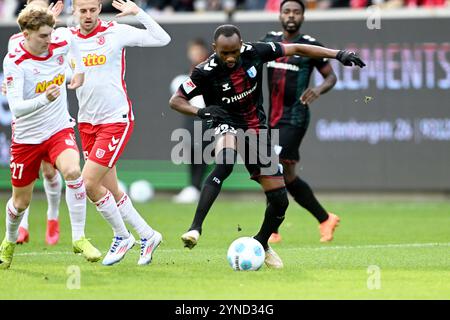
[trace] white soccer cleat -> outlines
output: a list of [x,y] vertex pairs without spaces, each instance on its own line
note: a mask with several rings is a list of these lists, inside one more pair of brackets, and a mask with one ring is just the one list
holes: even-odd
[[118,237],[114,237],[109,251],[103,260],[102,265],[112,265],[122,260],[127,252],[135,245],[135,239],[131,232],[129,238]]
[[159,232],[155,231],[154,232],[153,236],[148,239],[146,239],[142,238],[141,241],[140,258],[138,262],[138,265],[146,265],[152,262],[152,255],[153,253],[157,248],[160,244],[162,240],[162,236]]
[[265,259],[264,261],[268,268],[280,269],[283,268],[283,263],[281,259],[275,251],[269,246],[265,251]]
[[200,235],[199,231],[195,230],[190,230],[182,235],[181,238],[184,244],[184,246],[190,249],[192,249],[197,243],[200,236]]
[[200,195],[200,191],[196,188],[193,186],[190,186],[183,188],[181,192],[172,198],[175,203],[180,203],[185,204],[194,203],[198,202]]

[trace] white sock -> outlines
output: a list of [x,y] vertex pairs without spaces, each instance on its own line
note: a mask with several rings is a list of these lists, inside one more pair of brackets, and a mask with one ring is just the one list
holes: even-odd
[[72,233],[72,240],[75,241],[85,236],[84,231],[85,227],[86,215],[86,189],[81,176],[78,179],[70,181],[65,181],[66,187],[66,191],[65,195],[69,213],[71,223]]
[[120,201],[116,204],[124,221],[130,224],[138,234],[139,234],[140,238],[149,239],[154,233],[153,229],[150,227],[137,211],[134,207],[131,200],[125,192],[123,196]]
[[24,212],[23,217],[22,215],[22,219],[20,223],[19,227],[21,227],[27,230],[29,229],[28,219],[29,215],[29,206]]
[[26,211],[23,211],[19,213],[17,209],[13,206],[12,198],[10,198],[6,206],[6,237],[7,241],[11,242],[16,243],[18,236],[18,229],[24,213]]
[[108,223],[110,224],[113,230],[115,236],[126,238],[129,238],[129,233],[122,218],[118,208],[117,207],[113,196],[109,190],[108,190],[105,196],[96,202],[95,203],[97,209]]
[[54,220],[58,219],[59,211],[59,207],[61,198],[62,188],[62,179],[58,171],[54,178],[50,180],[44,179],[44,188],[47,198],[48,205],[47,216],[47,220]]

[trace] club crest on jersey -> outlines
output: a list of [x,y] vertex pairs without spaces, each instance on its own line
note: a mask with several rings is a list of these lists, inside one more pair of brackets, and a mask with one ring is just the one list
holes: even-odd
[[100,36],[99,38],[98,36],[97,43],[100,45],[104,45],[105,43],[105,38],[104,36]]
[[246,71],[248,75],[252,78],[256,77],[257,73],[257,71],[255,67],[253,65],[251,68]]
[[190,78],[189,78],[185,80],[182,85],[185,92],[188,94],[193,91],[196,87],[196,86]]
[[105,154],[105,150],[98,148],[96,151],[96,157],[99,159],[103,158],[103,157]]
[[64,63],[64,58],[61,54],[57,59],[58,64],[61,65]]

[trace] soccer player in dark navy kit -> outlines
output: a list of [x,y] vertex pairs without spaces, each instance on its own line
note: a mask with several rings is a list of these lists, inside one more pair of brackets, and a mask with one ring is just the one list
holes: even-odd
[[[210,120],[216,129],[215,168],[205,180],[192,224],[188,232],[182,235],[182,240],[187,248],[193,248],[197,243],[202,230],[202,224],[210,208],[220,192],[223,181],[231,174],[238,154],[245,150],[243,158],[251,177],[261,185],[266,195],[267,205],[263,222],[259,232],[253,237],[260,242],[265,250],[265,263],[270,268],[283,268],[283,262],[268,244],[269,237],[282,223],[288,204],[288,199],[283,176],[277,161],[278,157],[273,155],[271,141],[267,140],[265,144],[258,141],[259,148],[255,149],[255,143],[240,140],[239,133],[252,131],[259,139],[263,140],[263,134],[268,127],[262,104],[262,71],[264,63],[285,56],[298,55],[316,58],[335,58],[348,66],[357,65],[361,67],[365,65],[353,52],[334,50],[317,46],[298,44],[265,43],[261,42],[243,44],[239,29],[232,25],[222,25],[215,30],[213,46],[215,53],[194,69],[190,77],[179,88],[169,101],[170,107],[184,114],[191,115]],[[203,95],[207,108],[200,109],[190,104],[189,100],[198,95]],[[267,144],[270,150],[264,150]],[[252,157],[256,154],[257,160]]]
[[[331,66],[327,59],[314,59],[295,55],[288,57],[281,57],[267,64],[269,89],[270,95],[269,123],[270,129],[278,129],[281,147],[280,160],[284,168],[283,172],[287,190],[293,197],[295,201],[311,213],[319,221],[320,241],[327,242],[332,240],[334,231],[340,220],[338,216],[327,212],[318,201],[309,185],[296,174],[296,167],[300,159],[299,150],[300,145],[309,125],[310,117],[309,105],[321,95],[329,91],[335,84],[337,79]],[[305,6],[301,0],[283,0],[280,5],[280,20],[283,30],[282,32],[270,32],[264,37],[263,42],[271,42],[307,44],[322,46],[314,37],[300,33],[300,28],[304,20]],[[325,79],[318,87],[308,88],[309,80],[315,67]],[[270,236],[269,242],[273,243],[281,241],[281,236],[277,231]]]

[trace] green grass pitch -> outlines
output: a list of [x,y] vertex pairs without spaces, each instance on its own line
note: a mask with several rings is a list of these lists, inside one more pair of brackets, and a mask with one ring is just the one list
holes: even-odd
[[[226,256],[228,246],[236,237],[255,235],[263,218],[264,204],[262,200],[234,201],[219,197],[206,220],[199,244],[192,251],[182,247],[180,236],[190,224],[196,206],[171,204],[168,200],[159,200],[145,204],[136,204],[137,208],[151,225],[163,234],[163,243],[155,253],[153,263],[143,267],[137,265],[139,253],[137,244],[119,264],[109,267],[87,262],[83,258],[72,253],[68,213],[64,202],[61,206],[61,239],[58,245],[51,247],[44,244],[46,202],[38,199],[32,202],[30,218],[30,243],[16,247],[16,253],[10,270],[0,270],[0,299],[234,299],[450,299],[450,204],[443,201],[408,202],[392,201],[325,201],[325,207],[341,216],[341,224],[332,243],[320,244],[316,220],[292,200],[281,230],[284,241],[272,246],[284,261],[285,269],[271,270],[265,267],[256,272],[235,272],[227,265]],[[86,234],[104,254],[110,245],[112,233],[107,224],[89,203]],[[5,208],[6,197],[0,198],[0,207]],[[5,228],[2,221],[0,231],[3,236]],[[74,278],[79,271],[80,278]],[[242,230],[238,233],[238,224]]]

